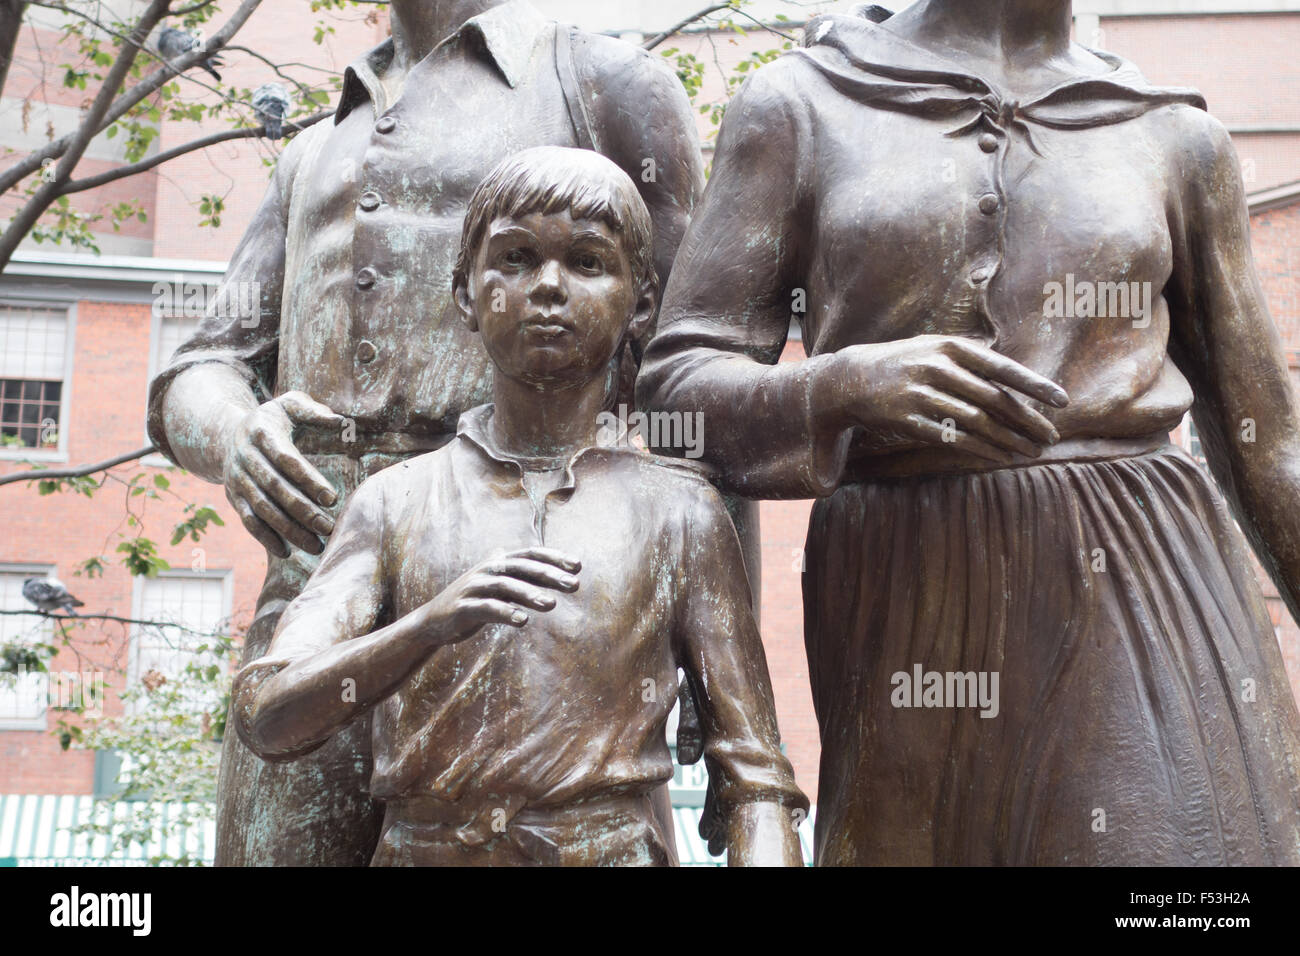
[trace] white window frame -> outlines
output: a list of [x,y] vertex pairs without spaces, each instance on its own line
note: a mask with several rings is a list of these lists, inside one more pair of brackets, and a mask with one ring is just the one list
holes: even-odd
[[[222,619],[227,621],[231,619],[233,603],[233,569],[212,569],[205,571],[195,571],[183,569],[173,569],[157,573],[157,579],[219,579],[222,583]],[[128,689],[138,686],[140,677],[139,666],[139,649],[140,625],[133,625],[130,633],[127,678],[126,685]],[[134,580],[132,602],[132,618],[138,620],[143,619],[143,593],[148,579],[138,575]]]
[[[160,354],[164,316],[161,310],[155,307],[151,311],[151,319],[149,357],[145,396],[145,415],[147,419],[148,390],[153,381],[163,368],[163,358]],[[140,460],[143,466],[172,470],[176,470],[176,466],[160,453],[153,453]],[[143,439],[145,443],[151,442],[145,424]],[[216,287],[206,283],[210,289]]]
[[67,333],[65,342],[64,375],[61,392],[57,447],[53,449],[13,448],[0,446],[0,461],[68,462],[68,436],[71,424],[72,392],[76,331],[77,303],[7,297],[0,297],[0,307],[22,309],[45,309],[65,312]]
[[[48,729],[48,679],[44,691],[46,703],[39,718],[15,719],[0,717],[0,732],[9,731],[44,731]],[[48,576],[56,573],[56,566],[52,563],[43,563],[1,562],[0,573],[11,574],[22,574],[30,576]]]

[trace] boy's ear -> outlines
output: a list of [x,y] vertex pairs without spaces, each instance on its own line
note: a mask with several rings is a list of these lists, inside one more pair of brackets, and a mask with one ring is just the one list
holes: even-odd
[[478,325],[473,309],[473,302],[468,288],[466,279],[462,277],[456,277],[453,282],[453,295],[463,322],[471,332],[479,332]]
[[624,336],[625,341],[632,342],[642,342],[647,335],[657,310],[657,291],[652,283],[643,288],[637,300],[631,321]]

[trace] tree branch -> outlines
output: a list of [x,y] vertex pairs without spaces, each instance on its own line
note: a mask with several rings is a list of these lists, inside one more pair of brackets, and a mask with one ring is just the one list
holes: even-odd
[[[265,135],[265,125],[261,126],[222,131],[167,150],[133,164],[114,168],[99,174],[70,182],[63,187],[61,194],[69,194],[97,187],[106,183],[144,172],[184,154],[224,142],[244,138],[257,138]],[[298,122],[285,121],[285,127],[292,126],[301,131],[333,115],[333,110],[316,114]]]
[[156,451],[153,445],[94,464],[63,469],[31,469],[0,476],[0,485],[26,480],[43,480],[82,477],[99,472],[108,470],[121,464],[142,458]]
[[165,14],[169,0],[152,0],[131,31],[129,44],[125,45],[108,71],[96,96],[54,170],[54,174],[37,189],[22,208],[15,213],[0,237],[0,267],[7,265],[16,247],[55,200],[99,128],[100,123],[113,104],[113,99],[129,72],[146,37]]
[[759,19],[746,11],[736,8],[735,13],[747,19],[764,30],[793,43],[798,43],[798,38],[794,36],[781,31]]
[[228,51],[234,50],[243,52],[261,61],[266,65],[279,77],[297,87],[300,96],[306,96],[312,92],[311,87],[295,78],[284,73],[280,66],[265,56],[245,46],[234,44],[229,44],[224,48]]
[[4,87],[21,28],[24,10],[23,0],[0,0],[0,91]]
[[[118,120],[148,96],[155,92],[170,80],[222,48],[243,25],[260,4],[262,0],[243,0],[240,6],[225,24],[200,49],[192,51],[170,63],[165,62],[142,80],[121,95],[112,105],[92,133],[96,135]],[[0,193],[6,192],[24,178],[42,167],[43,161],[64,155],[82,128],[52,141],[0,174]],[[0,269],[7,265],[9,256],[0,251]]]
[[196,12],[212,4],[216,0],[200,0],[200,2],[171,11],[169,15],[173,17],[180,18]]
[[37,616],[59,622],[62,628],[62,622],[89,621],[108,621],[139,626],[149,626],[159,628],[173,628],[203,637],[221,638],[230,636],[225,632],[201,631],[179,623],[144,619],[137,619],[108,614],[54,614],[34,609],[30,610],[0,610],[0,615],[9,616]]
[[736,10],[732,2],[715,4],[684,19],[667,30],[653,37],[642,45],[644,50],[652,50],[669,38],[691,24],[721,10],[728,9]]

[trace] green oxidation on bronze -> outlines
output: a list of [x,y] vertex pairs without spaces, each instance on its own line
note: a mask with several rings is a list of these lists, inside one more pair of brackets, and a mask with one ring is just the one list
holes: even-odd
[[480,337],[494,367],[493,402],[462,413],[455,437],[442,448],[382,469],[360,484],[309,581],[280,619],[268,651],[243,667],[235,679],[232,708],[238,735],[258,756],[293,768],[368,723],[373,761],[368,792],[386,808],[375,865],[672,865],[676,855],[657,800],[674,770],[664,731],[685,673],[698,714],[711,791],[700,834],[735,865],[802,865],[798,836],[788,820],[809,807],[780,748],[773,697],[739,538],[707,469],[649,453],[599,426],[615,382],[609,371],[627,339],[654,318],[657,301],[650,215],[627,173],[594,152],[550,147],[524,151],[493,169],[472,197],[452,290],[466,328]]
[[[1244,542],[1207,477],[1167,437],[1190,408],[1219,486],[1294,615],[1300,608],[1300,416],[1287,365],[1251,261],[1245,192],[1230,137],[1195,91],[1155,87],[1127,60],[1072,43],[1070,0],[919,0],[895,16],[875,6],[810,22],[804,47],[755,72],[729,107],[722,125],[709,190],[682,244],[637,387],[646,411],[704,415],[711,435],[704,454],[725,487],[750,497],[815,498],[803,587],[810,680],[822,743],[815,842],[818,864],[1300,864],[1300,720]],[[999,679],[996,718],[954,705],[903,707],[891,700],[891,678],[916,671]],[[787,340],[796,290],[808,299],[799,318],[807,361],[777,364]],[[1247,678],[1270,688],[1247,702],[1239,689]],[[1084,559],[1100,547],[1110,559],[1103,572]]]
[[[258,308],[213,309],[150,387],[149,433],[159,450],[190,471],[226,487],[228,498],[249,532],[267,547],[271,562],[244,660],[263,654],[280,614],[302,589],[333,526],[358,484],[382,469],[452,441],[460,414],[491,398],[491,366],[477,337],[463,325],[451,294],[451,275],[465,209],[474,187],[499,160],[527,147],[594,146],[632,176],[653,215],[655,272],[666,277],[703,180],[703,167],[690,106],[679,82],[662,61],[622,41],[551,23],[524,0],[397,0],[390,6],[393,36],[348,68],[335,117],[291,140],[279,160],[270,187],[230,262],[216,302],[246,302],[229,290],[260,288]],[[350,730],[304,760],[264,767],[232,734],[225,737],[218,814],[218,864],[350,864],[371,859],[383,810],[367,796],[366,736]],[[628,341],[615,376],[627,402],[643,341]],[[638,176],[645,158],[653,157],[659,174],[649,183]]]

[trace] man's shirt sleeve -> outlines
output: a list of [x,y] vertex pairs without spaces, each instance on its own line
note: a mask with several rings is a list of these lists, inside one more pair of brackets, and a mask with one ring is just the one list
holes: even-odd
[[222,280],[195,333],[179,349],[150,385],[148,408],[148,431],[151,442],[170,459],[175,460],[164,426],[163,415],[165,396],[169,385],[182,371],[201,363],[221,363],[238,372],[260,402],[274,396],[282,299],[285,276],[287,222],[293,178],[304,153],[312,147],[311,140],[327,134],[333,123],[326,119],[293,139],[281,156],[266,194],[235,251]]

